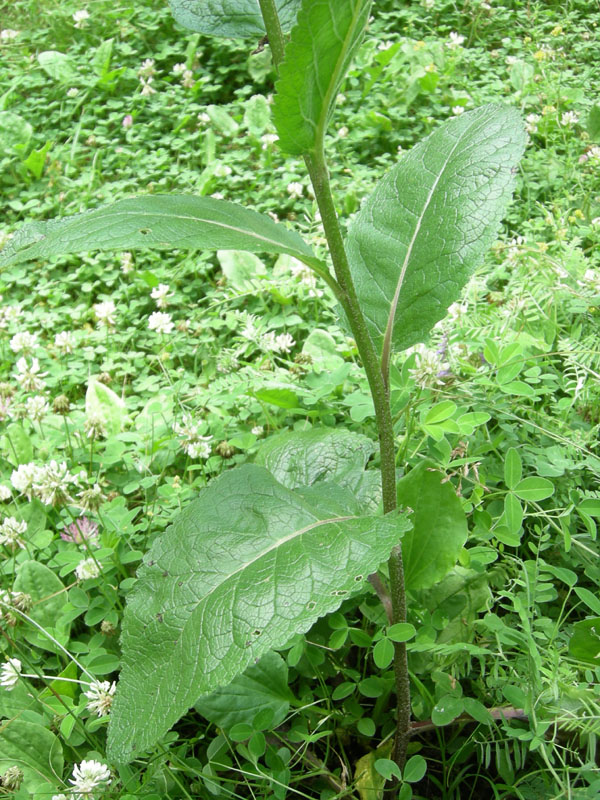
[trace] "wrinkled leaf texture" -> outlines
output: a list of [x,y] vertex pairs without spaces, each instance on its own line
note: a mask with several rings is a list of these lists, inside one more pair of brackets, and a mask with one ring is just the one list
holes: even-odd
[[520,114],[510,107],[488,105],[449,120],[410,150],[380,182],[349,226],[347,245],[351,270],[363,312],[377,349],[386,361],[393,350],[401,351],[425,339],[434,324],[444,317],[450,304],[455,301],[494,240],[514,188],[516,167],[525,147],[526,137]]
[[[214,36],[229,38],[259,37],[265,35],[265,30],[258,0],[169,0],[171,11],[176,21],[183,27],[196,32]],[[301,0],[275,0],[282,29],[287,32],[294,24]]]
[[284,646],[295,633],[306,631],[319,617],[336,609],[381,563],[411,524],[404,516],[320,518],[308,502],[276,481],[264,467],[246,465],[222,474],[194,501],[153,545],[138,573],[138,580],[129,596],[123,624],[123,666],[109,723],[108,754],[117,763],[129,762],[138,752],[152,746],[200,696],[225,685],[268,650]]
[[309,264],[320,265],[309,247],[297,233],[261,214],[230,202],[189,195],[151,195],[120,200],[110,205],[63,218],[29,224],[20,229],[0,253],[0,267],[32,259],[41,259],[94,250],[129,250],[137,247],[176,248],[234,249],[255,252],[284,253],[295,257]]
[[371,6],[371,0],[304,0],[289,42],[286,47],[284,60],[280,67],[273,110],[273,118],[279,137],[279,145],[284,152],[300,156],[320,147],[335,104],[337,94],[352,59],[360,44]]

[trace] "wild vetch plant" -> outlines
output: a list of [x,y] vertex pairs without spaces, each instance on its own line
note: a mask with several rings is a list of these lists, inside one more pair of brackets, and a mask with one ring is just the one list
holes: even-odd
[[[167,195],[132,198],[70,218],[32,224],[21,229],[1,254],[1,265],[94,249],[129,250],[138,247],[243,250],[253,253],[288,254],[309,268],[332,289],[354,340],[370,386],[379,434],[379,471],[364,469],[375,448],[368,438],[336,428],[284,434],[267,441],[254,462],[225,472],[176,518],[147,554],[127,603],[122,635],[123,667],[112,706],[107,753],[116,763],[126,763],[155,744],[199,697],[227,684],[269,650],[280,649],[370,580],[385,607],[389,624],[379,645],[379,662],[394,663],[398,722],[392,758],[403,766],[411,718],[406,643],[415,631],[406,621],[406,590],[431,587],[452,569],[466,540],[467,523],[452,486],[425,460],[397,482],[395,437],[390,402],[390,372],[394,354],[425,340],[435,323],[442,319],[493,242],[513,189],[514,175],[526,141],[520,115],[512,108],[492,104],[454,117],[413,148],[380,182],[342,233],[329,183],[325,142],[337,95],[368,23],[372,0],[260,0],[260,14],[253,0],[206,3],[199,0],[169,0],[177,21],[191,30],[223,37],[268,37],[278,75],[273,111],[281,151],[303,159],[316,196],[329,253],[317,255],[298,233],[241,205],[208,197]],[[97,318],[109,326],[114,309],[106,303],[96,305]],[[167,315],[157,311],[150,328],[166,331]],[[445,422],[445,409],[436,406],[429,425]],[[37,370],[27,362],[21,371],[35,384]],[[382,507],[377,506],[378,489],[371,477],[381,482]],[[2,535],[18,538],[19,530],[7,530]],[[436,546],[430,545],[436,524]]]

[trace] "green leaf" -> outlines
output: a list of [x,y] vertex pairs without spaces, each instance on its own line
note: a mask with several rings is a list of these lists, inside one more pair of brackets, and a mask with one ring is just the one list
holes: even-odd
[[257,291],[260,285],[260,279],[266,277],[266,268],[262,261],[253,253],[236,250],[218,250],[217,258],[229,285],[240,292]]
[[310,356],[312,360],[313,368],[318,372],[332,372],[339,368],[344,362],[342,358],[337,351],[337,347],[334,339],[325,329],[314,328],[305,341],[302,350],[303,353]]
[[46,259],[50,257],[94,250],[129,250],[136,247],[175,248],[235,249],[253,252],[287,253],[307,263],[319,265],[310,248],[297,233],[263,215],[230,202],[189,195],[151,195],[121,200],[111,205],[60,219],[32,223],[19,230],[0,254],[0,267],[32,259]]
[[[32,560],[24,561],[19,567],[12,591],[29,594],[34,602],[29,615],[37,624],[64,646],[68,641],[70,626],[66,625],[57,627],[57,622],[67,598],[64,585],[52,570],[43,564]],[[61,652],[51,639],[34,626],[27,624],[25,636],[30,643],[49,651],[56,652]]]
[[[237,38],[250,37],[261,37],[266,33],[257,0],[168,0],[174,18],[184,28],[208,35]],[[301,0],[275,0],[281,25],[284,31],[289,31],[295,20]]]
[[406,763],[403,770],[403,780],[412,783],[420,782],[425,775],[427,770],[427,763],[424,757],[420,755],[413,755]]
[[271,404],[281,408],[297,408],[299,403],[298,396],[291,390],[283,388],[269,388],[267,387],[252,393],[254,397],[263,402]]
[[586,514],[590,516],[596,517],[600,517],[600,498],[588,498],[578,503],[577,510]]
[[529,477],[522,480],[515,486],[513,490],[516,495],[523,500],[531,502],[540,501],[549,497],[554,493],[554,485],[547,479],[539,477]]
[[506,454],[504,465],[504,480],[507,488],[512,489],[518,484],[522,476],[522,464],[520,456],[517,450],[511,447]]
[[593,613],[600,615],[600,598],[589,590],[582,587],[576,587],[574,591],[577,595],[587,606]]
[[453,416],[457,408],[456,404],[448,400],[437,403],[428,410],[424,418],[424,423],[427,425],[436,424],[446,420]]
[[19,115],[9,111],[0,111],[0,155],[7,155],[12,153],[25,151],[33,134],[33,128],[31,124]]
[[452,694],[446,694],[437,702],[432,711],[432,722],[438,726],[444,726],[449,724],[463,712],[464,708],[463,699]]
[[234,679],[229,685],[199,699],[195,705],[195,709],[212,723],[227,731],[234,725],[242,723],[252,725],[257,714],[268,710],[271,714],[271,724],[274,728],[281,724],[288,712],[290,701],[293,697],[288,686],[288,668],[286,662],[276,653],[267,651],[257,664],[252,664],[245,672]]
[[593,141],[600,142],[600,105],[596,104],[590,110],[587,121],[587,131],[591,140]]
[[397,623],[387,628],[387,635],[393,642],[404,642],[408,641],[416,635],[416,629],[411,623]]
[[467,524],[460,500],[456,496],[453,485],[449,482],[441,483],[445,476],[432,466],[432,462],[423,461],[398,482],[397,493],[399,506],[412,508],[414,512],[410,517],[414,528],[403,537],[402,548],[406,586],[410,589],[420,589],[432,586],[440,581],[454,567],[467,538]]
[[308,503],[277,482],[262,466],[246,465],[222,474],[197,498],[153,544],[129,596],[123,623],[123,667],[109,723],[108,756],[119,764],[131,760],[136,753],[153,745],[198,698],[228,683],[268,650],[283,647],[294,634],[306,632],[319,617],[334,610],[378,567],[411,524],[403,516],[319,518]]
[[375,770],[386,780],[390,780],[394,778],[401,780],[402,776],[399,766],[395,762],[390,759],[380,759],[376,760],[374,764]]
[[448,306],[457,300],[462,289],[494,240],[514,187],[514,170],[523,152],[526,139],[520,115],[515,109],[499,106],[486,106],[451,119],[414,147],[382,180],[350,224],[347,243],[350,264],[361,306],[377,349],[387,361],[393,348],[403,350],[425,339],[434,324],[445,316]]
[[600,665],[600,616],[581,621],[574,624],[573,629],[573,634],[569,642],[568,652],[571,657],[583,662],[591,663],[597,666]]
[[72,84],[78,77],[77,71],[74,66],[69,56],[58,51],[45,51],[38,54],[37,59],[39,64],[46,73],[53,79],[61,83],[68,84]]
[[91,379],[86,392],[85,405],[86,416],[100,418],[107,431],[107,436],[113,436],[121,432],[127,416],[125,403],[113,390],[96,380]]
[[392,642],[388,638],[383,638],[376,643],[373,649],[373,659],[376,666],[380,669],[387,669],[393,661],[394,653],[394,647]]
[[52,789],[57,786],[63,771],[64,762],[61,743],[54,734],[41,725],[28,721],[17,719],[0,726],[0,774],[12,766],[17,766],[24,772],[24,787],[30,791],[40,791],[41,784],[48,796],[52,795]]
[[255,137],[259,137],[266,131],[269,126],[271,115],[269,103],[263,95],[253,95],[246,102],[244,116],[244,124],[250,134]]
[[279,145],[285,153],[300,155],[320,149],[335,103],[338,91],[361,40],[369,15],[372,0],[304,0],[298,16],[297,24],[292,30],[291,39],[286,46],[284,61],[280,66],[272,117],[279,137]]
[[518,535],[521,529],[524,514],[523,509],[519,501],[515,495],[509,492],[505,497],[504,506],[504,516],[509,533],[514,536]]
[[342,429],[314,428],[308,431],[296,432],[285,432],[269,438],[261,447],[254,462],[267,468],[274,478],[286,487],[292,489],[302,486],[309,486],[320,481],[336,483],[343,487],[354,488],[354,482],[347,486],[346,477],[353,479],[355,470],[363,471],[368,460],[376,449],[375,443],[365,436]]

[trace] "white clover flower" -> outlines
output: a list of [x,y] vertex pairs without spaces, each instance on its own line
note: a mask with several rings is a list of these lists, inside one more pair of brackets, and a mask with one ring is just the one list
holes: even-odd
[[198,121],[200,125],[204,125],[208,124],[211,120],[210,121],[210,116],[205,112],[200,112],[197,116]]
[[173,292],[170,291],[170,287],[166,284],[158,283],[160,284],[151,291],[151,298],[154,299],[158,308],[165,308],[168,304],[169,298],[174,297]]
[[526,116],[526,129],[528,133],[536,133],[538,129],[537,125],[541,119],[541,116],[534,113],[532,113]]
[[61,794],[53,795],[51,799],[52,800],[69,800],[69,799],[66,794],[62,793]]
[[175,327],[170,314],[163,312],[153,312],[148,319],[148,328],[162,334],[170,334]]
[[19,521],[14,517],[5,517],[0,526],[0,544],[10,546],[17,546],[23,549],[26,546],[21,536],[27,532],[27,523],[23,521]]
[[75,25],[73,26],[79,29],[84,28],[87,24],[87,20],[91,17],[87,10],[83,9],[84,10],[79,10],[73,13],[72,15]]
[[568,126],[575,125],[579,120],[579,116],[575,112],[571,111],[567,111],[562,114],[560,122],[562,126]]
[[274,342],[276,351],[282,353],[289,353],[291,349],[295,344],[295,341],[292,336],[288,333],[283,333],[276,336]]
[[26,464],[22,464],[15,470],[11,473],[11,482],[14,489],[20,493],[25,495],[31,501],[34,491],[34,486],[38,481],[43,470],[32,462]]
[[154,78],[150,77],[146,79],[140,78],[140,82],[142,86],[141,95],[145,97],[150,96],[156,93],[156,91],[151,85]]
[[88,558],[81,561],[77,566],[75,570],[76,577],[80,580],[84,580],[98,577],[100,573],[99,565],[94,558]]
[[251,429],[251,433],[256,436],[260,436],[264,433],[264,429],[263,426],[257,425]]
[[380,42],[377,49],[380,51],[385,51],[389,49],[394,45],[394,41],[387,41],[383,42]]
[[49,412],[49,406],[45,397],[41,395],[36,395],[27,399],[25,405],[26,416],[33,421],[41,421]]
[[41,373],[38,359],[34,357],[30,366],[24,356],[22,357],[16,363],[17,371],[16,380],[24,391],[39,391],[43,389],[45,385],[43,379],[48,373]]
[[0,31],[0,41],[5,42],[13,40],[18,37],[19,31],[12,29],[4,29]]
[[15,686],[19,680],[19,676],[22,671],[22,665],[20,660],[16,658],[9,658],[3,665],[0,674],[0,686],[4,687],[7,691],[11,691]]
[[417,365],[408,371],[417,385],[424,389],[442,385],[441,373],[447,368],[447,364],[443,361],[438,352],[428,348],[423,345],[417,345],[414,349],[417,353]]
[[454,106],[456,107],[452,107],[452,114],[455,116],[459,116],[464,113],[465,109],[463,106]]
[[506,57],[505,62],[507,66],[512,66],[516,63],[517,63],[519,59],[516,56],[510,55]]
[[79,93],[79,91],[76,87],[72,87],[68,89],[67,93],[67,97],[72,98],[76,97]]
[[109,300],[94,304],[94,313],[99,326],[114,327],[115,325],[115,316],[116,308],[115,303],[111,300]]
[[293,199],[301,198],[303,196],[304,186],[299,182],[290,182],[286,188],[289,195]]
[[197,441],[190,443],[183,448],[190,458],[199,459],[197,458],[207,459],[211,456],[211,448],[209,443],[213,440],[213,436],[199,436]]
[[262,148],[263,150],[267,150],[273,144],[278,141],[279,137],[276,134],[268,133],[261,136]]
[[155,64],[154,59],[145,59],[142,64],[138,71],[138,75],[144,78],[152,78],[156,73]]
[[214,175],[217,177],[226,177],[232,174],[232,169],[228,164],[217,163],[214,168]]
[[183,74],[181,83],[184,88],[191,88],[195,85],[195,81],[193,77],[193,72],[190,70],[186,70]]
[[348,136],[349,130],[347,126],[343,126],[338,129],[338,130],[337,134],[338,138],[345,138]]
[[174,65],[172,69],[172,73],[177,76],[179,76],[183,74],[187,69],[187,67],[185,63],[179,63]]
[[0,502],[6,502],[12,498],[12,493],[9,487],[8,487],[0,483]]
[[54,345],[62,354],[70,354],[74,351],[75,343],[74,334],[70,331],[64,331],[55,335]]
[[430,11],[431,9],[432,11],[435,6],[435,0],[423,0],[423,5],[425,9],[426,10]]
[[96,791],[103,786],[101,784],[110,783],[110,771],[106,765],[94,760],[84,760],[73,768],[73,776],[69,781],[72,785],[72,791],[78,800],[94,800]]
[[449,40],[450,40],[447,44],[447,48],[455,49],[461,47],[465,40],[465,36],[459,34],[453,31],[449,35]]
[[70,490],[71,485],[78,486],[79,478],[69,472],[65,461],[60,464],[52,459],[49,463],[38,469],[35,483],[33,488],[35,493],[45,505],[57,506],[66,503],[74,503]]
[[90,413],[86,418],[84,425],[84,431],[86,434],[87,438],[93,439],[106,438],[108,434],[104,417],[97,413]]
[[37,334],[32,334],[26,331],[15,334],[10,341],[10,347],[15,353],[22,352],[27,355],[31,353],[38,345]]
[[592,219],[590,223],[592,227],[600,227],[600,217],[595,217],[597,218]]
[[108,715],[111,709],[114,694],[116,690],[116,683],[107,681],[100,682],[95,680],[84,694],[88,698],[87,709],[95,713],[100,717]]

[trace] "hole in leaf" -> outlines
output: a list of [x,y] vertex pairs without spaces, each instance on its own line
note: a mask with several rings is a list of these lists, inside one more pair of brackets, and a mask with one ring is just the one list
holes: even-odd
[[253,631],[253,635],[258,637],[259,636],[262,634],[262,631],[257,629]]
[[316,605],[316,602],[314,601],[309,601],[306,606],[307,610],[311,611],[315,609]]
[[360,575],[355,576],[354,580],[356,581],[354,582],[360,582],[362,581],[364,576],[362,574],[358,574]]
[[151,233],[151,229],[145,228],[139,230],[139,233],[145,236],[145,235],[149,235]]

